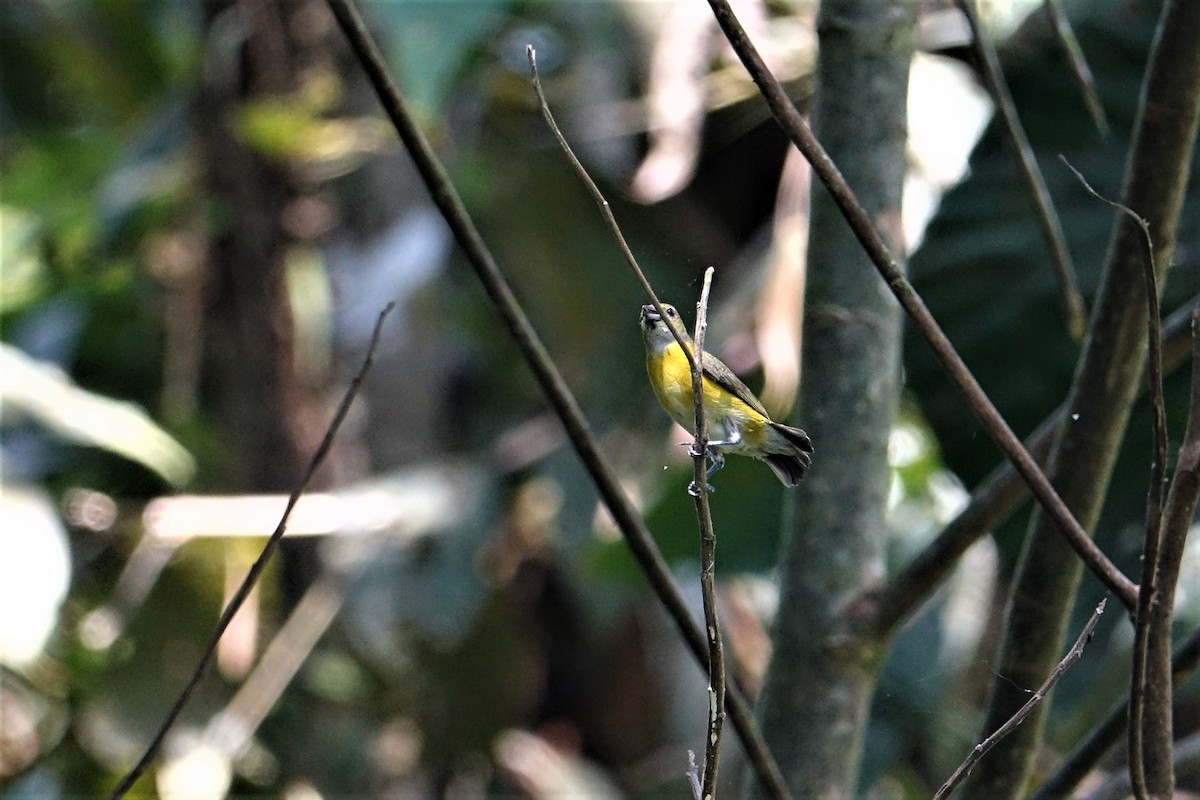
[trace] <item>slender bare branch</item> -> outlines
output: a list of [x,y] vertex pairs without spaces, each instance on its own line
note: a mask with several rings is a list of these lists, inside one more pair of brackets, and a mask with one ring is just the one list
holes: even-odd
[[[556,141],[579,178],[595,201],[605,222],[614,238],[622,255],[651,303],[664,321],[669,318],[660,301],[639,265],[616,220],[610,205],[575,154],[560,129],[551,111],[543,90],[537,68],[535,48],[531,45],[526,45],[526,52],[530,70],[530,79],[537,96],[542,114]],[[681,333],[672,325],[667,326],[683,351],[693,372],[697,369],[697,360]]]
[[[602,455],[575,399],[518,302],[425,136],[421,133],[352,0],[326,0],[424,182],[501,319],[546,396],[650,586],[702,668],[707,666],[707,639],[690,614],[688,607],[649,531],[620,486],[606,458]],[[763,790],[774,799],[790,797],[778,767],[767,748],[745,697],[731,684],[728,693],[728,712]]]
[[705,270],[703,286],[697,307],[694,340],[697,355],[692,370],[692,383],[695,414],[695,436],[692,452],[694,460],[694,498],[700,535],[701,587],[709,656],[709,708],[701,798],[715,798],[721,738],[725,714],[725,665],[715,590],[715,552],[716,540],[708,502],[710,488],[707,483],[706,460],[708,439],[704,416],[702,363],[707,325],[707,309],[714,269],[710,267]]
[[1084,303],[1077,286],[1074,269],[1063,229],[1049,191],[1005,80],[997,53],[982,27],[974,0],[957,0],[957,4],[965,16],[972,33],[972,46],[986,85],[995,103],[1005,131],[1015,151],[1028,190],[1034,202],[1038,221],[1048,248],[1059,284],[1060,297],[1069,333],[1077,341],[1082,339],[1086,324]]
[[951,378],[962,392],[970,408],[987,432],[1006,454],[1029,485],[1034,495],[1084,562],[1129,610],[1136,605],[1136,588],[1097,547],[1055,490],[1032,456],[1023,446],[974,377],[903,272],[867,213],[778,81],[770,72],[725,0],[708,0],[727,38],[762,93],[779,125],[811,164],[882,277]]
[[934,795],[934,800],[944,800],[966,776],[977,762],[996,744],[1020,725],[1046,697],[1061,677],[1082,655],[1083,649],[1090,640],[1099,619],[1104,611],[1107,599],[1103,599],[1098,605],[1065,657],[1057,664],[1043,684],[1013,716],[986,739],[975,746],[967,757]]
[[327,455],[334,439],[373,362],[385,319],[394,307],[395,303],[388,303],[377,319],[367,353],[359,370],[344,394],[322,439],[288,500],[279,523],[222,613],[213,634],[197,662],[188,680],[178,694],[140,759],[109,793],[108,800],[118,800],[124,796],[145,771],[158,752],[168,732],[182,711],[205,672],[226,629],[247,598],[270,560],[286,530],[291,513],[316,471]]
[[1059,0],[1044,0],[1044,7],[1054,27],[1056,33],[1065,51],[1072,68],[1072,72],[1086,107],[1098,132],[1104,137],[1108,136],[1109,126],[1105,111],[1099,99],[1093,76],[1068,18],[1062,9]]
[[[1127,697],[1103,720],[1093,728],[1067,757],[1058,765],[1050,776],[1029,795],[1028,800],[1061,800],[1069,796],[1078,783],[1100,762],[1126,731],[1129,705]],[[1197,628],[1175,648],[1171,661],[1172,687],[1178,687],[1192,674],[1200,660],[1200,628]]]

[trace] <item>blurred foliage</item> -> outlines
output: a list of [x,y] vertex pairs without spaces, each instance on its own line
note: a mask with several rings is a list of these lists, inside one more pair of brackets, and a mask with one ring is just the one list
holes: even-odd
[[[305,783],[330,796],[392,792],[417,798],[458,790],[517,792],[525,785],[496,760],[496,737],[509,728],[536,730],[574,761],[599,763],[626,792],[686,796],[684,782],[669,783],[698,741],[701,677],[659,621],[628,555],[597,508],[595,493],[461,257],[432,234],[415,255],[379,245],[358,273],[337,270],[338,248],[386,238],[398,218],[431,207],[346,54],[281,93],[240,105],[225,123],[243,145],[275,162],[304,194],[290,212],[289,289],[302,364],[335,396],[362,354],[348,306],[373,321],[375,303],[402,299],[369,388],[347,429],[339,477],[358,481],[405,465],[372,451],[382,441],[419,442],[419,464],[455,458],[477,467],[485,500],[460,503],[468,519],[436,535],[388,538],[364,556],[372,568],[346,574],[346,607],[233,768],[233,796],[282,796]],[[663,299],[688,307],[704,266],[718,266],[714,316],[739,322],[712,330],[717,350],[748,322],[784,144],[755,98],[709,113],[695,179],[683,194],[651,207],[636,206],[622,191],[646,143],[628,101],[645,91],[650,3],[429,1],[367,3],[393,67],[489,243],[685,586],[693,585],[695,538],[687,462],[646,386],[635,314],[641,300],[591,202],[547,134],[525,79],[524,43],[535,42],[548,93],[563,126],[607,194],[633,248]],[[190,492],[212,490],[238,471],[204,381],[180,404],[169,375],[179,345],[205,337],[179,310],[179,263],[209,247],[244,209],[212,196],[195,118],[195,95],[226,64],[230,19],[202,0],[12,0],[0,5],[0,326],[4,343],[65,372],[81,389],[129,404],[186,445],[198,467]],[[36,759],[12,771],[11,797],[95,796],[129,763],[192,665],[217,615],[229,543],[189,543],[162,569],[110,645],[88,644],[86,619],[114,603],[145,532],[141,508],[170,487],[151,470],[106,451],[68,444],[41,427],[13,423],[7,413],[0,433],[6,482],[39,484],[60,501],[72,557],[71,592],[42,660],[4,673],[2,690],[41,710]],[[1063,398],[1078,347],[1065,336],[1045,251],[1005,142],[990,128],[973,156],[970,177],[949,195],[912,265],[913,280],[1015,430],[1026,433]],[[1113,0],[1069,7],[1115,131],[1098,142],[1054,44],[1034,22],[1008,40],[1008,80],[1057,201],[1086,294],[1094,291],[1113,212],[1085,195],[1053,157],[1063,152],[1101,192],[1116,197],[1156,3]],[[987,684],[987,644],[970,638],[991,620],[965,580],[946,588],[900,636],[882,680],[865,757],[863,783],[899,797],[924,795],[953,765],[975,732],[979,687]],[[912,343],[905,362],[910,398],[894,433],[893,566],[916,551],[963,497],[951,471],[970,487],[999,459],[920,343]],[[769,575],[778,548],[783,492],[761,464],[731,459],[713,501],[721,576]],[[1084,727],[1120,685],[1125,644],[1110,636],[1061,683],[1052,730],[1056,745]],[[1138,409],[1100,536],[1109,550],[1131,559],[1144,490],[1146,413]],[[1195,192],[1165,307],[1197,292]],[[238,679],[209,674],[182,725],[193,733],[230,699]],[[99,491],[113,504],[113,520],[90,529],[67,501],[76,486]],[[290,608],[274,587],[289,576],[284,562],[263,586],[264,640]],[[999,553],[972,563],[982,572],[1010,564],[1026,519],[1020,514],[998,535]],[[1174,378],[1169,410],[1178,441],[1183,384]]]
[[[972,156],[970,177],[946,195],[922,249],[911,259],[913,282],[1015,432],[1025,436],[1064,399],[1081,346],[1066,334],[1044,242],[1031,222],[1033,211],[1007,144],[996,125],[990,126]],[[1062,154],[1104,196],[1118,200],[1138,97],[1138,82],[1157,16],[1157,3],[1081,4],[1072,21],[1092,68],[1113,132],[1103,141],[1091,126],[1039,16],[1009,43],[1012,64],[1005,71],[1061,217],[1085,299],[1095,295],[1115,215],[1113,209],[1088,195],[1057,157]],[[949,466],[970,486],[988,472],[998,460],[998,450],[980,435],[978,426],[922,342],[910,331],[906,356],[907,380],[933,425]],[[1098,538],[1126,569],[1133,566],[1141,545],[1140,536],[1116,538],[1123,526],[1140,523],[1149,463],[1150,419],[1144,404],[1134,411],[1126,450],[1119,462]],[[1194,257],[1200,232],[1200,198],[1191,190],[1181,220],[1176,256],[1164,288],[1164,315],[1200,290],[1200,262]],[[1186,374],[1169,379],[1168,415],[1175,447],[1182,435],[1186,404]],[[1017,514],[1001,538],[1009,565],[1015,559],[1026,518]],[[1192,187],[1197,185],[1197,169],[1192,169]]]

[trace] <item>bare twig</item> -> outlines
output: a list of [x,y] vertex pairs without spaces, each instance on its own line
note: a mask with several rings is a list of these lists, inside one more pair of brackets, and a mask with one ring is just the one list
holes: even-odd
[[[629,501],[591,433],[580,408],[512,292],[425,136],[421,133],[352,0],[327,0],[351,47],[437,205],[501,319],[546,396],[650,586],[699,664],[707,666],[707,639],[693,618],[662,556],[640,516]],[[728,712],[763,790],[774,799],[790,797],[778,766],[767,748],[747,700],[735,686],[728,687]]]
[[944,800],[966,776],[977,762],[993,747],[1022,723],[1045,698],[1060,678],[1082,655],[1083,649],[1089,641],[1108,600],[1104,599],[1099,603],[1073,645],[1064,658],[1057,664],[1043,684],[1030,698],[1008,721],[975,747],[967,757],[934,795],[934,800]]
[[1162,384],[1161,315],[1152,240],[1148,223],[1130,208],[1100,195],[1064,156],[1059,155],[1062,161],[1092,196],[1117,210],[1138,224],[1145,238],[1146,254],[1143,271],[1146,288],[1148,356],[1147,363],[1147,382],[1151,400],[1153,441],[1151,471],[1145,515],[1145,529],[1142,556],[1142,574],[1140,583],[1132,661],[1129,739],[1129,768],[1132,788],[1138,800],[1146,800],[1149,796],[1145,782],[1142,735],[1147,673],[1147,651],[1150,633],[1150,607],[1158,601],[1157,576],[1162,527],[1167,453],[1167,430]]
[[980,21],[974,0],[957,0],[957,4],[967,20],[972,34],[972,46],[986,85],[996,105],[1003,126],[1016,153],[1027,188],[1035,204],[1038,221],[1048,248],[1058,281],[1067,330],[1076,341],[1082,339],[1086,323],[1084,304],[1076,283],[1074,269],[1063,230],[1048,189],[1006,83],[996,50],[988,39]]
[[770,72],[725,0],[708,0],[724,33],[758,87],[783,130],[811,164],[880,274],[944,368],[962,392],[970,408],[987,432],[1006,454],[1029,485],[1034,495],[1087,566],[1128,610],[1136,607],[1137,587],[1118,570],[1091,539],[1055,490],[1032,456],[1012,431],[956,351],[918,294],[906,278],[873,222],[778,81]]
[[[1062,800],[1070,795],[1075,787],[1101,760],[1126,731],[1129,705],[1127,697],[1103,720],[1093,728],[1067,757],[1058,765],[1050,776],[1030,794],[1028,800]],[[1178,687],[1192,674],[1200,660],[1200,628],[1197,628],[1175,648],[1171,661],[1172,687]]]
[[705,426],[703,402],[703,377],[699,364],[703,359],[709,294],[714,270],[710,266],[705,272],[702,291],[697,307],[695,330],[696,365],[692,370],[692,382],[695,413],[695,437],[692,453],[694,460],[694,497],[700,534],[701,586],[709,656],[709,708],[701,798],[708,800],[716,797],[719,754],[725,711],[725,665],[715,590],[715,552],[716,540],[709,507],[706,468],[707,432]]
[[[530,79],[537,96],[542,114],[556,141],[579,178],[595,201],[605,222],[614,238],[622,255],[648,298],[664,321],[669,319],[660,301],[640,267],[613,214],[610,205],[575,154],[556,122],[544,94],[536,64],[536,52],[532,45],[527,45],[526,50],[530,71]],[[693,372],[697,369],[698,361],[680,332],[672,325],[667,326],[683,351]]]
[[108,796],[109,800],[118,800],[124,796],[145,771],[158,752],[167,734],[190,698],[193,691],[205,673],[223,634],[257,582],[287,529],[288,520],[297,502],[326,456],[355,396],[372,364],[385,319],[394,307],[395,303],[389,303],[380,313],[375,325],[368,351],[358,372],[352,381],[337,408],[324,436],[288,500],[278,525],[265,544],[262,551],[222,613],[214,632],[193,670],[189,679],[179,693],[142,756],[130,771],[121,779]]
[[1109,127],[1106,115],[1097,93],[1094,79],[1072,27],[1058,0],[1044,0],[1044,7],[1054,27],[1056,33],[1065,51],[1072,68],[1072,73],[1088,111],[1098,132],[1104,137],[1108,135]]

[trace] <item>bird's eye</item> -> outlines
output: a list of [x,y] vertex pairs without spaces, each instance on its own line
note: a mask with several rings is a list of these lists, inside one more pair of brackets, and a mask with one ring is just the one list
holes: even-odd
[[676,317],[678,312],[672,307],[668,307],[666,310],[667,315],[671,317]]

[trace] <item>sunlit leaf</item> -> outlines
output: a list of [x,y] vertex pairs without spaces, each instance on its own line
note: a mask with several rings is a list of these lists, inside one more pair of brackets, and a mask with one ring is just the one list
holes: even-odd
[[0,343],[0,395],[5,413],[23,413],[66,439],[117,453],[152,470],[173,486],[183,486],[194,476],[195,464],[191,455],[142,410],[133,404],[98,395],[78,387],[67,375],[53,365],[33,359],[12,346]]

